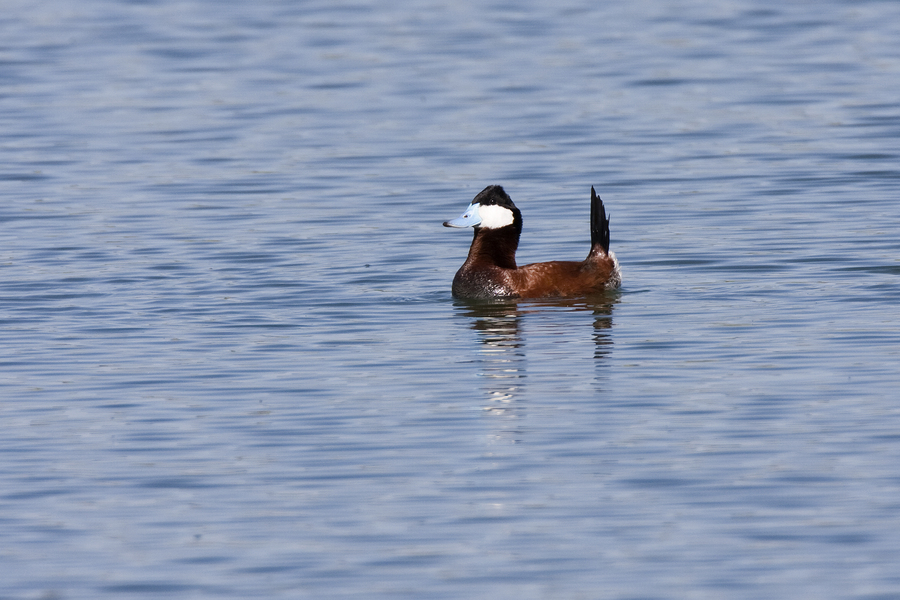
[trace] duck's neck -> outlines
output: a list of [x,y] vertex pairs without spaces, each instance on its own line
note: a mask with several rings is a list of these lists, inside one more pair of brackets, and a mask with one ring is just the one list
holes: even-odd
[[496,229],[475,228],[473,241],[466,261],[467,265],[480,264],[487,264],[510,269],[516,269],[515,255],[519,241],[520,229],[512,225]]

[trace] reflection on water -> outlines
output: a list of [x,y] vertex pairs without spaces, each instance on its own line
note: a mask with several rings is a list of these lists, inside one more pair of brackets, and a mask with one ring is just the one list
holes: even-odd
[[612,339],[610,333],[612,326],[612,312],[614,304],[618,301],[619,296],[617,293],[613,298],[609,298],[605,302],[599,303],[594,303],[590,308],[593,312],[593,331],[592,335],[594,343],[594,359],[601,359],[610,355],[612,350]]
[[[455,306],[459,314],[471,320],[471,327],[477,334],[477,341],[481,342],[476,352],[480,374],[485,380],[486,403],[483,410],[493,415],[513,419],[521,417],[524,409],[517,401],[526,384],[528,351],[527,326],[529,316],[558,312],[590,312],[593,316],[590,335],[593,342],[593,357],[597,366],[601,365],[603,359],[610,355],[612,350],[612,339],[610,335],[613,307],[618,302],[619,294],[613,293],[589,298],[530,301],[485,301],[457,300]],[[567,318],[551,322],[551,327],[562,327],[571,328],[573,322]]]
[[479,373],[485,380],[487,403],[484,409],[494,414],[514,417],[517,407],[514,402],[524,384],[524,379],[526,375],[525,350],[521,329],[523,313],[515,302],[479,303],[460,302],[456,303],[461,313],[472,319],[471,326],[477,333],[481,344],[476,354],[479,359]]

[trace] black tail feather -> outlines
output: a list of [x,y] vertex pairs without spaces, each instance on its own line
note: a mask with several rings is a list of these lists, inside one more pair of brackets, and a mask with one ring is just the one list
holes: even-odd
[[592,185],[591,192],[591,233],[592,255],[598,244],[602,247],[603,251],[608,254],[609,250],[610,239],[609,220],[606,215],[603,203]]

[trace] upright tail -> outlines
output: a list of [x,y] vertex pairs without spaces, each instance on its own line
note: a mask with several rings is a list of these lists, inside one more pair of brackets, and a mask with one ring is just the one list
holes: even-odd
[[609,254],[609,249],[610,239],[609,220],[606,215],[603,203],[592,186],[591,191],[591,246],[590,257],[598,253],[601,248],[604,254]]

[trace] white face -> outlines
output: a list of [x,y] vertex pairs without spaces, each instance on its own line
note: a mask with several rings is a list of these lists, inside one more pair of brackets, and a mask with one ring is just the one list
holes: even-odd
[[513,212],[507,208],[495,205],[489,205],[485,206],[479,205],[478,214],[481,219],[479,227],[489,229],[498,229],[513,224],[514,220]]
[[459,217],[444,223],[445,226],[458,228],[475,227],[490,229],[498,229],[513,224],[514,220],[514,215],[512,211],[507,208],[495,205],[487,205],[483,206],[477,203],[473,203],[468,206],[466,211]]

